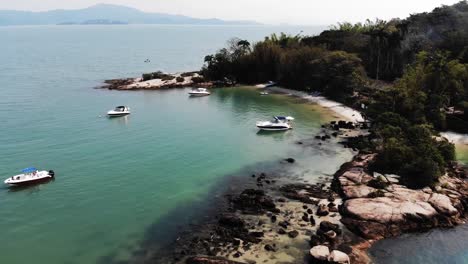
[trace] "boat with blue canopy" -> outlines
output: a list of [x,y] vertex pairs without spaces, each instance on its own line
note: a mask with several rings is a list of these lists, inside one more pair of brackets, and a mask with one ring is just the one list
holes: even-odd
[[13,186],[15,186],[33,184],[50,180],[50,179],[54,178],[55,174],[56,173],[52,170],[46,171],[47,170],[40,171],[34,167],[29,167],[21,170],[22,174],[19,174],[11,177],[5,180],[4,183]]

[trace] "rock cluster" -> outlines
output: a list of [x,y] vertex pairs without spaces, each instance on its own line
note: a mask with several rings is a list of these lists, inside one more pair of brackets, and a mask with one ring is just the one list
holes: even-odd
[[375,154],[359,155],[351,162],[345,165],[335,176],[334,185],[342,195],[345,200],[341,208],[343,217],[341,221],[351,230],[368,239],[379,239],[398,235],[404,232],[419,231],[439,226],[451,226],[460,222],[460,215],[464,212],[463,197],[466,197],[467,183],[457,179],[448,178],[444,179],[453,185],[451,189],[439,187],[439,191],[434,191],[430,188],[419,190],[413,190],[399,184],[397,177],[380,175],[372,176],[367,171],[367,166],[374,159]]

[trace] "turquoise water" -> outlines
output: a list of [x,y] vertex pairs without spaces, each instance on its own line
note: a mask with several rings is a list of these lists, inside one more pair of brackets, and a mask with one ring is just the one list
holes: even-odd
[[[204,55],[222,47],[226,39],[235,36],[257,41],[272,32],[288,31],[295,34],[300,28],[246,27],[129,26],[80,26],[66,27],[53,26],[49,27],[0,27],[0,81],[1,85],[0,108],[0,176],[6,178],[29,166],[56,170],[56,181],[24,189],[10,189],[5,186],[0,187],[0,230],[0,263],[7,263],[90,263],[106,263],[110,256],[115,260],[126,260],[151,233],[151,229],[169,230],[163,236],[150,238],[157,245],[171,239],[172,230],[185,221],[169,217],[182,208],[187,219],[212,199],[207,192],[222,186],[225,179],[259,166],[265,168],[279,166],[279,159],[294,156],[298,161],[290,175],[312,181],[325,174],[331,174],[352,154],[336,146],[328,148],[298,146],[295,141],[314,136],[328,115],[317,109],[280,96],[261,97],[252,88],[236,88],[216,89],[210,97],[189,98],[186,90],[120,92],[92,88],[107,78],[138,75],[142,72],[156,70],[177,71],[198,69]],[[280,134],[258,134],[253,124],[260,119],[269,118],[273,114],[287,114],[296,117],[295,130]],[[132,116],[110,119],[103,116],[106,111],[120,104],[132,107]],[[153,63],[142,63],[148,57]]]

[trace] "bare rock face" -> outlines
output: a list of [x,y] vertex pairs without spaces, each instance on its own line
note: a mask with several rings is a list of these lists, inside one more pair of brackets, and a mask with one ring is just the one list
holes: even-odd
[[375,174],[376,178],[367,173],[367,166],[375,156],[371,155],[358,155],[354,160],[344,165],[335,175],[334,188],[341,194],[344,199],[340,212],[343,216],[341,220],[349,229],[368,239],[379,239],[398,235],[405,232],[426,230],[438,226],[448,227],[460,222],[459,216],[468,208],[468,202],[467,195],[468,183],[459,178],[445,176],[440,179],[442,184],[436,187],[434,191],[430,188],[424,188],[420,190],[414,190],[399,184],[398,176]]
[[323,261],[327,261],[330,254],[329,248],[326,246],[321,245],[317,246],[314,246],[314,247],[310,249],[310,253],[313,258],[317,260]]
[[450,200],[446,195],[435,193],[433,193],[430,197],[428,201],[437,211],[441,213],[450,216],[455,215],[459,212],[458,211],[452,204]]
[[388,223],[403,222],[406,217],[410,216],[426,218],[430,218],[436,215],[437,212],[429,203],[421,201],[403,201],[398,199],[386,197],[378,197],[373,199],[361,198],[347,200],[344,205],[344,209],[347,214],[355,218],[362,220],[378,222],[383,224]]
[[349,256],[345,253],[337,250],[333,250],[330,254],[328,258],[328,261],[334,263],[347,264],[351,263],[350,262]]
[[373,193],[378,190],[376,188],[370,187],[366,185],[356,185],[352,186],[344,186],[342,189],[344,194],[347,199],[359,198],[363,198],[368,197],[369,194]]

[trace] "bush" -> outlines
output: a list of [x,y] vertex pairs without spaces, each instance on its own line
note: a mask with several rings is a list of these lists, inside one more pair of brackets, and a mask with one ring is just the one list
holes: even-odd
[[180,75],[183,77],[188,77],[192,76],[196,73],[198,72],[185,72]]
[[176,81],[180,83],[180,82],[184,82],[185,78],[181,77],[177,77],[176,80]]
[[198,77],[193,77],[192,80],[195,84],[201,83],[205,82],[205,78],[200,76]]
[[145,81],[155,79],[161,79],[165,81],[174,79],[174,76],[166,74],[160,71],[158,71],[156,72],[143,74],[142,77],[143,81]]
[[377,179],[373,179],[366,184],[369,186],[378,189],[384,189],[390,185],[390,184],[391,183],[387,182]]

